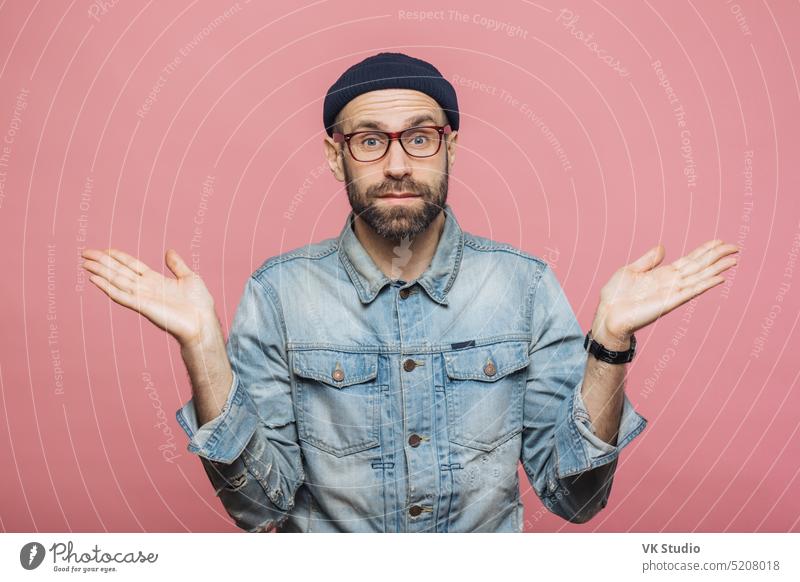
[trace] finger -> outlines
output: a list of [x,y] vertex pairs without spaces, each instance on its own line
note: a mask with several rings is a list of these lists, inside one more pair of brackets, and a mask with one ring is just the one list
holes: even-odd
[[636,271],[643,272],[651,269],[658,265],[664,258],[664,249],[663,245],[659,244],[650,249],[643,255],[633,262],[628,265],[631,268]]
[[672,263],[672,266],[679,270],[689,262],[694,260],[701,256],[709,250],[721,244],[723,241],[719,239],[715,239],[706,242],[699,246],[686,256],[681,257]]
[[136,301],[132,295],[116,287],[103,278],[97,275],[90,275],[88,279],[109,296],[114,301],[119,304],[130,308],[135,309]]
[[114,249],[113,248],[108,251],[115,259],[136,273],[141,275],[150,270],[146,265],[136,258],[120,250]]
[[192,270],[185,263],[177,252],[173,249],[168,249],[165,258],[167,265],[176,277],[181,278],[194,274]]
[[698,257],[688,261],[679,268],[680,273],[685,277],[696,273],[717,262],[722,258],[739,250],[737,246],[733,244],[721,244],[710,249],[705,253]]
[[81,265],[87,270],[101,277],[110,282],[118,288],[129,293],[135,289],[136,283],[126,275],[95,261],[87,260]]
[[738,261],[736,257],[726,257],[728,258],[721,259],[712,264],[701,271],[683,279],[681,286],[683,288],[690,288],[696,285],[705,279],[715,276],[726,270],[736,264]]
[[685,303],[691,299],[701,294],[711,288],[725,281],[726,279],[720,275],[717,275],[700,281],[691,287],[684,289],[674,296],[677,302],[672,309],[673,309]]
[[672,266],[679,270],[681,270],[687,263],[700,257],[706,253],[706,252],[723,243],[722,239],[715,239],[706,242],[700,245],[689,254],[678,259],[672,263]]
[[111,249],[106,249],[102,251],[87,249],[81,254],[85,257],[93,260],[104,265],[108,268],[127,276],[132,280],[140,276],[137,272],[133,270],[126,265],[120,262],[110,254]]

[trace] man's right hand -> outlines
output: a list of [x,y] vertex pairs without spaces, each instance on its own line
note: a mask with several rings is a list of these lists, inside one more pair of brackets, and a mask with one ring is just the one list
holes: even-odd
[[183,347],[190,346],[215,333],[219,323],[216,316],[213,298],[200,277],[189,268],[174,249],[168,249],[164,260],[176,279],[168,278],[153,270],[137,259],[117,249],[110,248],[105,250],[87,249],[81,254],[86,260],[81,266],[94,274],[89,276],[90,281],[102,290],[114,301],[143,315],[157,326],[174,336]]

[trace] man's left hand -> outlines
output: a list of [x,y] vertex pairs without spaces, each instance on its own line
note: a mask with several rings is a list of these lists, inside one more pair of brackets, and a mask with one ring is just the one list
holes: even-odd
[[654,247],[635,261],[619,269],[601,291],[600,303],[592,327],[592,336],[609,349],[622,351],[628,349],[630,336],[637,330],[647,326],[658,318],[726,280],[719,274],[737,263],[737,258],[727,256],[740,250],[735,244],[726,244],[721,240],[711,240],[701,245],[689,254],[667,265],[659,266],[665,255],[664,247],[660,244]]

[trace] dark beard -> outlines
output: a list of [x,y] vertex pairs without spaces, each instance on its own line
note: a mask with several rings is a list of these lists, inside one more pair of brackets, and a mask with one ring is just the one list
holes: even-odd
[[[419,183],[410,178],[399,180],[389,178],[379,184],[371,186],[365,192],[361,192],[351,178],[345,162],[344,167],[345,180],[349,201],[355,215],[359,217],[381,237],[394,241],[405,239],[412,239],[425,230],[434,221],[446,204],[448,189],[448,173],[446,169],[434,187]],[[380,205],[376,203],[376,198],[389,192],[412,192],[421,196],[424,203],[422,209]],[[444,166],[447,168],[447,159]]]

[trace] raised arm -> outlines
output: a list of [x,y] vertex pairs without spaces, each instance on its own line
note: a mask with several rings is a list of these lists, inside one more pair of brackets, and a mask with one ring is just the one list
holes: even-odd
[[178,340],[192,386],[192,398],[177,411],[177,420],[190,439],[187,449],[199,457],[216,493],[237,526],[248,531],[267,531],[281,524],[294,503],[294,496],[304,477],[294,421],[280,310],[264,284],[250,276],[235,315],[229,339],[225,343],[212,298],[199,276],[190,270],[174,250],[167,251],[166,262],[176,279],[167,278],[150,269],[139,260],[115,249],[84,251],[85,268],[94,274],[89,279],[116,302],[140,313]]
[[200,277],[188,268],[177,252],[171,249],[166,253],[166,263],[176,278],[169,278],[151,269],[141,261],[122,251],[111,248],[104,250],[88,249],[83,252],[83,267],[92,274],[88,278],[115,302],[141,314],[157,326],[171,334],[180,344],[181,352],[189,374],[200,422],[204,423],[219,415],[226,400],[232,383],[232,372],[225,350],[225,342],[212,297]]
[[533,286],[533,308],[532,317],[533,337],[525,396],[521,461],[531,484],[547,509],[566,520],[576,523],[584,523],[593,517],[607,504],[620,451],[645,428],[647,420],[637,413],[620,386],[621,412],[617,412],[618,437],[613,445],[598,436],[581,394],[581,390],[586,372],[588,354],[583,347],[583,332],[565,295],[551,268],[546,264],[538,269]]

